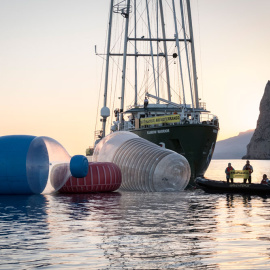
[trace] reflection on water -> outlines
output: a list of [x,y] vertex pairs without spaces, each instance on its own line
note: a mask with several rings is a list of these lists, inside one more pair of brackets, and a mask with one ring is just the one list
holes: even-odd
[[[207,233],[215,231],[216,224],[214,219],[209,219],[213,214],[214,206],[210,205],[200,204],[196,198],[190,193],[182,192],[184,193],[170,194],[158,193],[154,194],[136,193],[126,193],[121,197],[120,204],[121,214],[116,223],[108,224],[104,225],[107,232],[103,237],[99,246],[104,250],[105,257],[110,261],[110,268],[135,268],[142,269],[164,268],[190,267],[201,264],[199,259],[201,250],[200,241],[211,241],[211,235]],[[197,218],[201,218],[202,224],[197,224]],[[198,260],[194,261],[194,256],[198,256]],[[207,227],[204,223],[207,222]]]
[[270,215],[269,198],[254,196],[245,196],[234,194],[208,194],[200,190],[175,193],[146,193],[132,192],[89,194],[64,194],[21,196],[0,196],[0,269],[118,269],[269,269],[270,243]]
[[42,195],[26,195],[12,196],[4,195],[0,197],[0,247],[1,251],[0,256],[0,269],[22,269],[22,265],[28,265],[32,267],[36,267],[49,264],[49,262],[43,252],[47,249],[46,244],[45,244],[48,238],[47,210],[47,199]]

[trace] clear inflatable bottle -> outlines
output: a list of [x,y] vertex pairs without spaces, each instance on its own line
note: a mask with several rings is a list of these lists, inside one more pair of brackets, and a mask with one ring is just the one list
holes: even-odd
[[120,189],[128,191],[141,191],[150,192],[173,191],[180,191],[185,189],[189,181],[191,173],[189,164],[185,157],[177,153],[154,144],[130,132],[114,132],[101,140],[96,147],[93,156],[93,161],[104,162],[112,162],[120,167],[122,175],[122,183]]
[[[47,137],[38,137],[26,135],[12,135],[0,137],[0,194],[32,194],[49,193],[57,191],[66,183],[71,174],[70,169],[71,166],[76,173],[80,173],[80,176],[86,175],[88,171],[88,163],[86,157],[80,156],[74,159],[72,163],[70,162],[71,157],[62,145],[54,139]],[[56,174],[52,173],[56,167],[61,167],[61,173]]]

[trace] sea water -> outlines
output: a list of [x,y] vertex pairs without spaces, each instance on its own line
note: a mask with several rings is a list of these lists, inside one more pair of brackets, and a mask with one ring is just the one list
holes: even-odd
[[[201,190],[190,190],[176,193],[156,193],[120,192],[93,194],[74,194],[70,195],[58,194],[51,195],[13,196],[0,196],[0,269],[270,269],[270,198],[257,196],[230,195],[222,194],[208,194]],[[242,169],[246,161],[241,160],[213,160],[207,172],[206,176],[212,179],[225,180],[225,175],[224,171],[229,161],[235,169]],[[253,182],[260,182],[263,173],[270,174],[270,161],[250,161],[254,169]]]

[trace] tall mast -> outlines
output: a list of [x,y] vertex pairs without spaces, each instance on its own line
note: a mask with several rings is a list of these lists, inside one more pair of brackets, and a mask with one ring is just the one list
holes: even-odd
[[[159,72],[159,43],[157,40],[157,84],[158,94],[157,96],[159,97],[160,95],[160,87]],[[156,0],[156,16],[157,32],[157,38],[158,40],[159,35],[158,18],[159,18],[158,13],[158,1],[160,0]],[[157,103],[159,103],[159,100],[157,100]]]
[[194,41],[192,25],[191,11],[190,4],[190,0],[186,0],[187,6],[188,19],[189,23],[189,28],[191,44],[191,54],[192,58],[193,76],[194,85],[195,99],[195,108],[199,108],[199,101],[198,92],[197,75],[196,67],[195,54]]
[[134,37],[135,35],[134,49],[135,59],[134,57],[135,65],[135,94],[134,105],[137,106],[137,28],[136,15],[137,11],[136,0],[134,0]]
[[154,80],[155,92],[157,96],[156,78],[155,73],[154,57],[153,52],[152,39],[151,41],[152,36],[151,33],[150,20],[149,13],[148,0],[146,0],[146,7],[147,13],[148,27],[150,42],[150,46],[151,54],[152,62],[153,72]]
[[107,98],[108,80],[109,69],[110,49],[111,38],[112,20],[113,6],[114,0],[111,0],[110,11],[109,23],[108,36],[107,46],[106,61],[105,81],[104,92],[104,100],[103,107],[101,110],[101,116],[103,117],[102,122],[103,122],[102,127],[102,137],[105,137],[106,120],[109,115],[110,117],[110,112],[108,108],[106,107],[107,103]]
[[122,78],[122,83],[121,100],[120,112],[121,114],[121,118],[120,120],[122,124],[123,122],[123,114],[124,104],[124,100],[125,94],[124,96],[125,86],[126,68],[127,49],[128,37],[129,18],[130,8],[130,0],[127,0],[127,7],[125,15],[126,22],[125,25],[125,30],[124,47],[123,63]]
[[187,64],[189,79],[190,89],[192,104],[192,108],[194,108],[194,102],[193,93],[191,77],[189,61],[187,45],[186,35],[185,24],[183,8],[183,4],[182,0],[180,0],[180,6],[182,22],[182,26],[184,35],[185,51],[186,52]]
[[178,52],[178,56],[180,69],[180,74],[182,86],[183,94],[183,103],[186,104],[185,97],[184,85],[183,76],[182,66],[180,52],[179,38],[178,34],[177,23],[176,17],[175,4],[174,0],[172,0],[173,10],[174,21],[175,27],[175,39]]
[[161,21],[162,30],[163,40],[164,40],[163,43],[165,59],[166,76],[167,82],[167,86],[168,100],[171,101],[170,83],[169,69],[168,60],[167,48],[166,37],[165,27],[164,16],[163,9],[162,0],[159,0],[160,11]]

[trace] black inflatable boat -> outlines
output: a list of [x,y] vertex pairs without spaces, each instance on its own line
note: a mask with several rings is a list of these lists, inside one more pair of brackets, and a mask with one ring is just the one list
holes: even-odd
[[270,195],[270,186],[261,184],[235,183],[228,183],[225,181],[219,181],[211,180],[200,177],[197,177],[195,181],[197,186],[207,192],[212,193],[240,193],[244,194],[265,195]]

